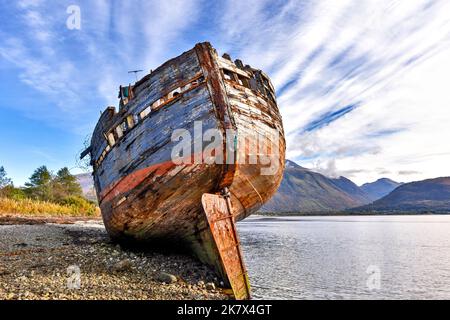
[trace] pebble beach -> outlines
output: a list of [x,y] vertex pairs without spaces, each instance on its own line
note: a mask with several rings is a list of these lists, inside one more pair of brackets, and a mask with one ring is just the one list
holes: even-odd
[[217,278],[213,271],[191,256],[178,253],[163,253],[150,250],[125,248],[110,240],[100,220],[86,220],[82,221],[62,219],[49,220],[8,218],[2,217],[0,221],[0,299],[15,300],[159,300],[209,300],[230,298],[220,288],[222,284]]

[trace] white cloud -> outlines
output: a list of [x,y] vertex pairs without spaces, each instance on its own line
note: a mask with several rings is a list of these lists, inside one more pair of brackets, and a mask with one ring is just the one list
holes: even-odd
[[[70,130],[80,133],[93,126],[99,111],[107,105],[117,105],[117,92],[119,85],[135,80],[126,72],[133,68],[149,70],[156,67],[170,57],[170,52],[171,44],[183,38],[183,31],[197,16],[197,1],[186,1],[176,0],[161,2],[135,1],[126,1],[117,3],[101,0],[80,2],[82,23],[81,30],[68,30],[65,23],[68,16],[66,9],[69,3],[57,2],[33,1],[21,1],[11,8],[19,20],[9,21],[21,32],[11,33],[0,31],[0,56],[4,59],[3,63],[15,66],[19,71],[19,79],[51,101],[56,110],[47,110],[51,107],[33,108],[26,106],[20,106],[27,115],[49,121],[56,125],[63,125]],[[92,120],[88,124],[86,118]]]
[[[105,104],[116,104],[117,85],[133,80],[126,72],[132,68],[146,69],[155,68],[167,59],[193,46],[195,41],[210,40],[221,51],[227,51],[252,65],[268,72],[279,92],[278,100],[283,116],[288,142],[288,157],[299,160],[301,164],[334,175],[345,174],[360,183],[388,175],[393,179],[406,181],[450,174],[450,125],[448,85],[450,76],[450,3],[446,0],[414,0],[408,1],[372,0],[270,1],[266,0],[211,2],[193,1],[126,1],[113,4],[107,0],[81,1],[82,31],[69,33],[64,27],[66,16],[64,4],[36,1],[19,1],[17,6],[23,21],[29,28],[25,34],[10,36],[6,33],[0,33],[0,56],[19,68],[22,81],[56,101],[59,111],[52,114],[57,118],[73,116],[70,124],[82,131],[93,125],[102,106],[89,104],[102,98]],[[342,116],[334,114],[351,104],[358,107]],[[315,123],[320,123],[315,129],[305,130]],[[334,120],[326,123],[326,116]]]
[[[379,178],[382,174],[401,181],[421,179],[450,174],[450,125],[448,85],[450,78],[450,3],[446,1],[321,1],[302,8],[302,1],[291,2],[285,6],[289,11],[281,9],[279,15],[261,17],[264,10],[258,5],[249,14],[246,23],[254,27],[244,42],[249,46],[241,50],[242,54],[259,65],[259,61],[268,69],[277,88],[282,90],[278,100],[282,112],[288,140],[288,157],[298,159],[301,164],[333,176],[346,175],[360,183]],[[305,131],[310,124],[345,107],[354,104],[359,105],[353,111],[315,130]],[[236,4],[223,16],[232,18],[246,9]],[[287,18],[286,11],[295,16],[293,22]],[[231,19],[223,24],[231,24]]]
[[18,6],[21,8],[25,8],[36,7],[42,4],[43,2],[43,0],[21,0],[19,1],[18,2]]

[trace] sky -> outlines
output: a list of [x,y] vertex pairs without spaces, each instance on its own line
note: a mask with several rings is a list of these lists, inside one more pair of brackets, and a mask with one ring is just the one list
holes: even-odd
[[[137,1],[100,0],[70,1],[21,0],[12,2],[0,0],[0,163],[18,186],[25,183],[35,168],[45,164],[54,171],[67,165],[74,174],[80,172],[76,159],[103,109],[109,105],[118,105],[117,94],[119,85],[134,82],[134,76],[127,71],[138,69],[154,69],[170,58],[190,49],[198,42],[209,40],[220,53],[226,52],[252,66],[263,69],[271,78],[277,92],[277,99],[283,118],[288,150],[287,157],[302,165],[332,177],[345,176],[360,184],[384,177],[405,182],[450,175],[450,0],[410,0],[406,1],[370,0],[221,1],[193,0]],[[73,28],[73,7],[80,8],[80,28]]]

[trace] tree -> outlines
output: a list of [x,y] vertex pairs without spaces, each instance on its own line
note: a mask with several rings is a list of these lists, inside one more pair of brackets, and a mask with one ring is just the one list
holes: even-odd
[[50,171],[48,170],[46,166],[42,166],[38,168],[37,168],[29,179],[30,181],[25,184],[28,187],[37,187],[48,184],[50,183],[52,179],[52,175]]
[[0,197],[4,197],[8,195],[9,191],[8,189],[13,188],[13,187],[11,179],[7,177],[7,174],[3,166],[1,166],[0,169]]
[[36,169],[25,185],[25,189],[24,190],[27,196],[34,199],[59,203],[63,203],[69,197],[79,197],[83,198],[82,188],[77,181],[76,177],[72,175],[67,167],[60,169],[55,175],[44,166],[42,166]]
[[72,175],[67,167],[64,167],[57,172],[56,176],[53,181],[53,187],[54,199],[57,201],[61,201],[67,197],[72,196],[82,196],[82,189],[75,176]]
[[25,191],[31,198],[35,198],[40,200],[51,201],[53,200],[52,193],[52,187],[51,183],[53,178],[52,173],[48,170],[46,166],[42,166],[37,168],[29,179],[29,183],[28,181],[25,185],[26,187]]
[[12,185],[12,183],[11,179],[7,177],[7,174],[3,166],[1,166],[0,169],[0,189],[2,189],[8,186]]

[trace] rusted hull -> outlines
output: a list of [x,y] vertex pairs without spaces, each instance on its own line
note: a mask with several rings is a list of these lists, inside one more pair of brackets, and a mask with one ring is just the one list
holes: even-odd
[[[90,150],[94,168],[94,181],[102,214],[107,230],[112,237],[121,240],[170,242],[190,248],[201,260],[213,266],[235,293],[236,298],[250,298],[250,290],[235,228],[235,221],[242,219],[256,211],[273,195],[280,184],[284,168],[285,142],[281,119],[270,82],[255,69],[240,66],[220,57],[208,43],[204,43],[165,64],[135,84],[126,102],[117,113],[110,107],[102,115],[94,132]],[[235,142],[232,152],[225,139],[214,155],[223,157],[224,163],[207,164],[201,161],[207,157],[204,141],[196,141],[196,123],[201,123],[202,131],[213,130],[219,131],[224,137],[228,135],[228,130],[233,130]],[[194,137],[190,146],[194,152],[182,164],[173,162],[173,151],[179,141],[172,141],[171,136],[175,129],[184,129]],[[262,142],[258,138],[257,132],[264,135],[269,132],[277,136],[277,140],[271,136]],[[267,174],[262,174],[261,170],[270,166],[274,168]],[[269,165],[261,163],[264,157],[272,159]],[[229,197],[219,196],[224,190],[229,190]],[[234,243],[235,249],[228,247]]]

